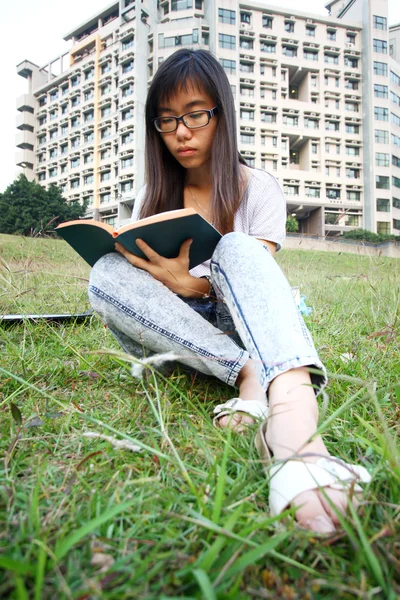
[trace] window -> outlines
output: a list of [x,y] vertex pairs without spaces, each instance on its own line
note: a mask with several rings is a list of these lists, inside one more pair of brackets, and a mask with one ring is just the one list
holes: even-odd
[[129,72],[133,70],[134,66],[134,60],[132,59],[122,64],[122,73],[124,74]]
[[400,86],[400,76],[399,76],[392,71],[390,73],[390,78],[392,82],[399,86]]
[[307,25],[306,28],[306,35],[310,37],[315,37],[316,29],[317,28],[313,25]]
[[80,158],[78,157],[76,157],[70,160],[70,167],[73,168],[77,168],[80,164]]
[[57,99],[58,97],[58,90],[53,90],[55,91],[50,92],[50,102],[51,102]]
[[376,201],[376,210],[379,212],[390,212],[390,200],[388,199],[379,199],[379,197]]
[[390,180],[388,176],[376,175],[376,189],[389,189],[390,187]]
[[71,123],[71,128],[76,128],[80,126],[80,121],[79,117],[72,117],[71,120],[70,125]]
[[387,108],[379,107],[374,107],[374,112],[375,120],[386,121],[388,121],[389,113],[388,109]]
[[60,154],[63,155],[68,153],[68,144],[64,144],[60,146]]
[[123,51],[134,46],[134,39],[133,35],[129,37],[124,39],[122,42],[122,46],[121,48]]
[[375,142],[378,143],[386,144],[389,143],[389,135],[388,131],[376,129],[375,132]]
[[338,64],[339,60],[339,57],[336,55],[325,53],[324,54],[324,61],[325,63],[334,64]]
[[94,158],[94,156],[93,152],[91,152],[89,153],[84,155],[84,164],[89,164],[93,162]]
[[241,84],[240,89],[240,94],[244,96],[253,97],[254,97],[254,88],[252,87],[242,86]]
[[122,97],[124,98],[129,96],[133,94],[134,92],[134,87],[132,83],[122,88]]
[[328,29],[327,32],[327,39],[330,41],[336,41],[336,30],[334,29]]
[[79,105],[81,102],[80,93],[72,98],[71,99],[71,107],[75,107]]
[[67,95],[68,93],[68,84],[64,86],[61,89],[62,96]]
[[46,172],[42,172],[38,174],[38,181],[44,181],[46,178]]
[[133,135],[130,131],[129,133],[126,133],[121,136],[121,145],[124,145],[133,142]]
[[105,95],[106,94],[111,92],[112,90],[112,88],[111,83],[106,83],[100,87],[101,92],[101,96]]
[[58,153],[57,148],[52,148],[49,152],[49,159],[51,159],[56,158]]
[[84,101],[87,101],[93,98],[94,96],[94,89],[89,89],[91,90],[86,90],[84,93]]
[[298,196],[299,194],[299,186],[297,185],[292,185],[284,184],[283,187],[284,194],[287,196]]
[[102,65],[101,66],[101,73],[102,75],[106,73],[111,71],[112,67],[111,61],[108,61]]
[[326,195],[328,199],[335,200],[340,199],[341,195],[341,190],[339,189],[326,188]]
[[101,136],[100,134],[101,139],[106,139],[110,137],[111,137],[111,127],[106,127],[101,130]]
[[297,47],[284,45],[282,47],[282,54],[288,57],[297,57]]
[[236,15],[235,11],[219,8],[218,14],[219,20],[219,22],[234,25],[236,24]]
[[373,25],[374,29],[387,31],[387,19],[384,17],[374,15],[373,18]]
[[219,47],[221,48],[230,49],[234,50],[236,47],[236,43],[235,36],[219,33]]
[[305,117],[304,120],[304,124],[306,128],[317,129],[319,129],[319,122],[317,119]]
[[128,180],[121,183],[120,188],[121,192],[123,193],[131,191],[133,188],[133,182],[132,180]]
[[241,133],[240,136],[240,142],[243,144],[254,144],[255,137],[254,134],[249,134]]
[[84,175],[83,180],[83,185],[88,185],[93,183],[94,181],[94,175],[92,174],[87,174],[89,175]]
[[373,42],[373,48],[374,52],[380,53],[387,54],[387,42],[383,40],[378,39],[374,39]]
[[344,58],[344,65],[351,68],[358,68],[358,58],[356,58],[349,56],[346,55]]
[[132,118],[133,118],[133,108],[131,107],[121,112],[121,120],[124,121],[128,120]]
[[236,60],[220,59],[220,62],[222,66],[226,73],[231,74],[236,74]]
[[251,14],[247,12],[241,12],[240,15],[240,22],[246,24],[250,25],[251,21]]
[[398,168],[400,168],[400,157],[398,157],[394,155],[392,155],[392,165]]
[[171,10],[175,12],[177,11],[184,10],[188,10],[193,8],[193,1],[191,0],[172,0],[171,5]]
[[356,168],[348,167],[346,169],[346,177],[349,178],[359,178],[360,176],[360,169]]
[[40,126],[44,125],[45,124],[47,120],[47,116],[43,116],[38,119],[39,125]]
[[388,74],[388,70],[387,63],[380,62],[374,61],[374,74],[378,76],[387,76]]
[[325,124],[325,130],[328,131],[339,131],[339,129],[340,125],[338,121],[326,121]]
[[375,162],[376,166],[386,167],[390,166],[390,158],[389,154],[385,153],[376,153],[375,158]]
[[273,43],[261,41],[260,44],[260,51],[270,53],[276,53],[276,43]]
[[71,180],[70,184],[70,188],[73,189],[75,189],[79,187],[80,183],[80,179],[78,178],[76,179]]
[[39,146],[44,144],[45,142],[46,144],[46,135],[41,135],[43,136],[38,136],[38,142]]
[[61,106],[61,114],[64,115],[62,114],[67,114],[68,112],[68,104],[65,104]]
[[271,123],[276,123],[277,116],[275,112],[271,112],[261,111],[261,120],[262,122]]
[[46,96],[39,98],[39,106],[42,107],[45,105],[46,105],[47,101],[47,97]]
[[317,61],[318,59],[318,50],[304,49],[303,52],[304,59]]
[[240,48],[242,48],[246,50],[253,50],[254,48],[254,41],[251,39],[240,37]]
[[94,76],[94,69],[92,66],[92,68],[86,71],[85,70],[84,76],[85,74],[85,80],[89,80],[93,78]]
[[393,134],[392,133],[391,138],[392,144],[400,148],[400,137]]
[[391,113],[391,120],[392,124],[397,125],[395,126],[400,127],[400,117],[397,115],[393,113]]
[[391,231],[390,230],[390,223],[388,222],[377,222],[377,233],[380,234],[390,235]]
[[345,104],[345,109],[346,111],[355,112],[359,112],[359,104],[354,102],[346,101]]
[[247,121],[254,120],[254,111],[252,110],[240,109],[240,118]]
[[316,198],[320,198],[320,189],[318,188],[305,187],[305,192],[307,197]]
[[108,105],[101,108],[101,118],[103,118],[110,115],[111,113],[111,105]]
[[94,111],[93,109],[84,113],[84,121],[85,123],[90,122],[94,120]]
[[133,156],[128,157],[124,158],[121,161],[121,168],[124,169],[134,165],[134,161]]
[[375,97],[382,98],[388,98],[388,87],[384,85],[376,84],[374,84],[374,93]]
[[[240,65],[240,72],[249,73],[253,73],[254,71],[254,64],[252,63],[242,62],[241,60]],[[234,62],[233,60],[232,62]]]
[[266,15],[263,14],[262,17],[262,24],[263,28],[272,29],[273,25],[273,17]]
[[400,219],[393,219],[393,227],[396,229],[400,229]]
[[75,87],[79,86],[80,82],[80,76],[76,75],[76,76],[71,77],[71,87]]
[[360,154],[360,148],[356,146],[346,146],[346,155],[353,156],[359,156]]
[[111,171],[105,171],[100,174],[100,181],[102,182],[107,181],[111,179]]
[[400,178],[393,176],[392,177],[392,183],[395,187],[400,188]]
[[108,193],[100,194],[100,204],[104,204],[112,202],[111,201],[111,194],[109,191]]
[[58,137],[58,129],[52,129],[54,130],[50,131],[49,138],[50,140],[55,139]]
[[361,197],[360,192],[358,191],[351,190],[347,190],[346,193],[346,197],[348,201],[360,201]]
[[296,116],[284,114],[282,119],[283,125],[297,127],[298,125],[298,116]]
[[60,165],[60,174],[63,174],[67,172],[67,163]]
[[85,132],[84,135],[83,140],[84,144],[90,143],[94,141],[94,132],[92,131],[90,132]]
[[52,178],[57,176],[57,168],[55,167],[49,169],[49,178]]
[[284,28],[285,32],[290,33],[294,33],[295,29],[295,23],[289,20],[285,20],[284,24]]
[[347,89],[354,90],[358,90],[358,81],[356,80],[351,80],[349,79],[345,81],[345,88]]
[[394,208],[400,209],[400,199],[393,197],[392,200],[392,204]]
[[390,98],[392,102],[396,105],[400,107],[400,96],[391,91],[390,94]]

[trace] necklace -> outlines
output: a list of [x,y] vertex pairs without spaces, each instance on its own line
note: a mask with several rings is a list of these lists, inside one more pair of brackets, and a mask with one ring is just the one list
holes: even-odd
[[208,215],[209,214],[209,210],[208,210],[201,205],[197,200],[194,195],[190,187],[190,186],[187,185],[187,189],[188,188],[190,193],[192,197],[192,198],[199,208],[203,211]]

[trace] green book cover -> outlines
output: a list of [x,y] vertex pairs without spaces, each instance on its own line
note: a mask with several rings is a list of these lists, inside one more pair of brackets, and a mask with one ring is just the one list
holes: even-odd
[[141,258],[147,258],[136,244],[136,239],[140,238],[159,254],[166,258],[174,258],[178,256],[181,245],[185,240],[192,238],[193,242],[190,248],[190,270],[210,258],[221,236],[217,230],[192,208],[187,208],[158,214],[122,227],[118,231],[106,224],[91,220],[72,221],[63,223],[56,228],[57,233],[69,243],[82,258],[92,266],[104,255],[115,250],[114,246],[117,241],[132,253]]

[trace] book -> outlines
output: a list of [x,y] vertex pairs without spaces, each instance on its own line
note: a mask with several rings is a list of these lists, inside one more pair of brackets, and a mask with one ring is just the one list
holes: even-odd
[[192,208],[186,208],[157,214],[121,227],[117,230],[108,224],[92,220],[76,220],[63,223],[56,228],[57,233],[74,248],[74,250],[92,267],[101,257],[110,252],[115,252],[114,246],[117,241],[136,256],[146,259],[145,255],[136,244],[136,239],[141,239],[160,255],[166,258],[176,258],[179,254],[181,243],[190,238],[194,239],[190,247],[189,262],[189,270],[209,259],[222,236],[211,224]]
[[93,315],[93,311],[90,310],[84,313],[52,314],[0,314],[0,325],[17,323],[30,322],[45,321],[58,323],[69,322],[80,323],[88,319]]

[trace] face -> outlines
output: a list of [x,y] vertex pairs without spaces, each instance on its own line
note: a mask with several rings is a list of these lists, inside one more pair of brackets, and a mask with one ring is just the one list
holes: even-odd
[[[177,129],[169,133],[159,133],[163,141],[174,158],[186,169],[191,169],[209,165],[211,161],[211,148],[218,122],[218,117],[216,116],[211,118],[208,125],[197,129],[190,129],[186,127],[182,121],[179,121]],[[176,116],[180,116],[186,113],[197,110],[210,110],[217,105],[210,96],[203,90],[195,88],[189,89],[187,91],[181,90],[175,96],[163,101],[158,110],[158,117]]]

